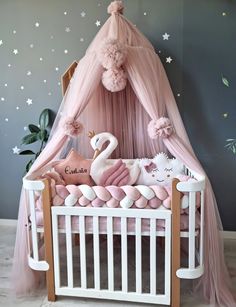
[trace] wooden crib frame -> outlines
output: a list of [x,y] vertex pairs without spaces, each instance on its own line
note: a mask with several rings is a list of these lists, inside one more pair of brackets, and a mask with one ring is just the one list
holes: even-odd
[[[46,271],[47,288],[49,301],[55,301],[57,295],[79,296],[152,303],[170,305],[174,307],[180,306],[180,278],[194,279],[200,277],[203,273],[203,232],[204,210],[204,196],[205,178],[201,177],[199,181],[193,182],[180,182],[175,178],[172,183],[172,189],[171,210],[106,208],[89,208],[57,206],[51,206],[51,196],[50,183],[47,179],[41,180],[32,180],[24,179],[24,188],[29,194],[30,207],[28,213],[31,217],[31,223],[28,227],[30,236],[29,245],[29,266],[33,269]],[[136,291],[132,293],[128,292],[127,283],[127,227],[123,227],[121,233],[121,248],[122,290],[117,292],[114,288],[114,273],[111,264],[113,257],[108,266],[108,290],[100,290],[100,264],[94,259],[94,289],[87,289],[86,278],[86,273],[81,269],[81,287],[73,288],[73,270],[71,254],[72,248],[72,236],[71,219],[73,215],[78,215],[80,220],[80,248],[81,268],[85,267],[86,263],[85,248],[85,239],[86,231],[83,227],[85,216],[92,216],[93,222],[94,257],[99,251],[99,239],[98,216],[107,216],[107,242],[113,246],[112,218],[116,216],[121,217],[121,223],[127,223],[127,218],[134,217],[136,225],[135,239],[136,253]],[[58,234],[57,215],[65,215],[65,230],[67,255],[68,287],[60,287],[58,244],[57,240]],[[156,236],[165,236],[165,295],[156,294],[156,272],[155,262],[156,258]],[[141,279],[137,276],[141,275],[141,260],[139,255],[141,250],[141,238],[146,235],[150,236],[150,294],[142,293]],[[180,193],[185,191],[189,192],[189,232],[180,232]],[[34,191],[42,191],[44,227],[39,231],[36,224]],[[180,268],[180,238],[186,236],[189,240],[189,264],[187,268]],[[201,231],[195,231],[195,218],[196,192],[201,192]],[[153,232],[152,228],[157,218],[166,219],[166,230],[161,234],[157,231]],[[38,236],[39,232],[44,232],[45,260],[39,260],[39,247]],[[141,218],[150,218],[150,233],[141,233]],[[199,235],[199,254],[196,253],[195,235]],[[195,258],[199,256],[198,267]]]

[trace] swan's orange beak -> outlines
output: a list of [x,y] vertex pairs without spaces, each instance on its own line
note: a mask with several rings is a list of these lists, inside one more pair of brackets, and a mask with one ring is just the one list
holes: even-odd
[[100,153],[100,150],[98,149],[96,149],[94,153],[93,160],[95,160]]

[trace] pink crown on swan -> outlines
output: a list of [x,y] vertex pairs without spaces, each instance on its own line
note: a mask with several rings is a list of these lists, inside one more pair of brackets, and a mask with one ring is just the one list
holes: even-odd
[[124,6],[122,2],[123,1],[115,1],[111,2],[107,9],[107,11],[109,14],[113,14],[111,13],[115,14],[117,13],[118,14],[123,14]]

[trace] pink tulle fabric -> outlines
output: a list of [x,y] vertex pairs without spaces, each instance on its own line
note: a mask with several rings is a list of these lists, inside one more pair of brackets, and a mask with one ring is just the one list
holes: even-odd
[[151,120],[149,124],[148,125],[148,133],[151,139],[156,139],[159,137],[163,138],[167,138],[174,132],[173,127],[170,120],[169,119],[165,117],[162,117],[157,120]]
[[111,68],[104,72],[102,76],[102,82],[105,88],[110,91],[113,92],[118,92],[122,90],[126,87],[127,81],[127,76],[125,72],[122,68]]
[[109,39],[109,38],[104,41],[98,51],[98,58],[101,63],[102,66],[107,69],[115,68],[119,68],[125,62],[127,54],[127,51],[124,45],[120,43],[115,39]]
[[121,1],[113,1],[108,7],[107,12],[110,14],[114,13],[118,13],[122,14],[124,9],[123,2]]
[[80,134],[82,133],[83,129],[83,124],[71,117],[67,117],[62,119],[61,125],[64,130],[65,134],[72,137],[76,137]]
[[[124,10],[116,0],[108,10],[112,14],[101,29],[89,47],[85,55],[79,62],[60,108],[52,130],[49,142],[32,167],[29,174],[32,178],[42,172],[43,168],[53,161],[63,156],[73,146],[84,156],[90,158],[92,153],[86,133],[80,135],[82,136],[71,140],[60,125],[61,117],[79,118],[83,124],[85,132],[93,129],[97,132],[108,131],[116,135],[119,141],[119,145],[112,157],[117,158],[153,157],[157,152],[164,151],[168,152],[184,163],[188,167],[199,173],[205,173],[194,153],[188,138],[164,69],[160,60],[149,41],[122,15],[116,13]],[[226,306],[231,307],[236,306],[234,299],[230,290],[230,281],[224,258],[223,246],[219,231],[222,227],[214,194],[209,180],[207,180],[205,199],[204,259],[205,267],[204,275],[196,286],[212,305]],[[107,37],[113,38],[126,45],[127,57],[124,66],[128,79],[127,85],[123,91],[112,93],[106,90],[101,81],[104,69],[99,60],[96,53],[102,41]],[[36,288],[40,280],[38,272],[33,272],[27,265],[27,233],[25,225],[28,220],[26,208],[28,202],[23,192],[20,203],[13,267],[13,280],[16,293],[24,293]],[[174,131],[168,138],[159,138],[150,141],[147,130],[147,126],[150,120],[157,120],[161,117],[168,117],[172,123]]]

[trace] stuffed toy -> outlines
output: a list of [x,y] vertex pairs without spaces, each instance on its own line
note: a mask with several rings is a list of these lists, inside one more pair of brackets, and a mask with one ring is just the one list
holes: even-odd
[[[147,185],[151,186],[155,185],[159,186],[160,194],[160,198],[163,202],[163,204],[166,208],[170,208],[171,202],[171,185],[173,178],[177,178],[181,181],[185,181],[190,180],[190,177],[184,174],[184,166],[181,162],[174,158],[170,159],[165,153],[159,153],[152,159],[143,159],[139,160],[140,171],[140,175],[135,185]],[[188,195],[182,194],[181,201],[181,208],[185,210],[188,206]],[[166,197],[163,200],[163,195]]]

